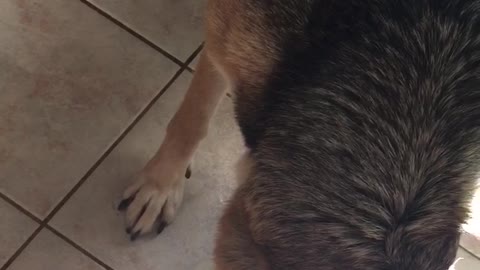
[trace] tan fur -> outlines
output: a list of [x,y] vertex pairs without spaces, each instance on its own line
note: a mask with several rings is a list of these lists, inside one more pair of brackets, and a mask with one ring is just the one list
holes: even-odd
[[[218,0],[210,0],[208,5],[207,20],[207,31],[206,50],[208,54],[233,84],[233,92],[242,91],[242,96],[247,96],[253,100],[258,99],[262,94],[260,90],[264,84],[267,77],[275,63],[279,49],[270,44],[275,44],[274,39],[262,26],[264,15],[257,10],[250,10],[245,0],[232,1]],[[249,228],[249,219],[243,203],[243,197],[241,192],[237,192],[224,214],[220,222],[215,253],[216,270],[232,270],[249,269],[268,270],[268,264],[253,240]],[[237,180],[241,186],[248,179],[248,175],[254,164],[247,151],[239,161],[237,165]]]
[[[125,192],[124,198],[127,199],[135,195],[135,199],[127,210],[127,225],[135,224],[135,219],[142,210],[143,206],[150,202],[149,207],[136,224],[134,230],[143,234],[151,230],[155,219],[165,203],[163,220],[170,224],[183,197],[184,182],[182,178],[200,142],[207,134],[209,122],[224,93],[221,83],[222,79],[235,92],[242,91],[242,96],[254,101],[262,95],[262,86],[275,63],[280,50],[275,45],[274,37],[266,31],[264,23],[265,15],[251,7],[252,0],[210,0],[208,4],[206,27],[206,37],[205,46],[189,89],[183,101],[168,126],[166,137],[156,155],[149,161],[138,180]],[[249,230],[248,219],[242,200],[242,192],[237,192],[221,221],[216,251],[217,270],[255,269],[267,270],[267,263],[253,241]],[[253,165],[247,153],[239,164],[239,181],[244,182]],[[252,108],[245,108],[246,112]]]
[[[172,222],[183,199],[184,181],[184,176],[192,157],[200,142],[207,134],[209,122],[218,104],[225,92],[221,82],[221,76],[207,55],[202,53],[198,66],[190,87],[178,110],[168,125],[166,136],[158,151],[142,171],[137,180],[123,194],[124,200],[134,196],[136,197],[126,210],[126,217],[127,227],[132,229],[134,234],[144,234],[151,231],[157,218],[163,210],[162,221],[168,224]],[[144,214],[140,214],[145,204],[149,205]],[[138,222],[135,221],[141,216]]]
[[255,164],[248,150],[239,160],[236,167],[237,179],[240,186],[235,193],[225,211],[219,223],[215,252],[215,258],[216,270],[270,270],[269,265],[263,253],[260,248],[255,242],[253,238],[252,230],[251,217],[252,213],[248,206],[246,191],[249,185],[250,174],[255,168]]
[[[160,161],[164,162],[163,152],[165,153],[172,162],[176,162],[182,159],[183,163],[189,162],[200,141],[207,135],[209,121],[215,111],[217,105],[223,96],[224,90],[221,86],[219,75],[213,65],[204,52],[200,57],[199,63],[190,87],[179,108],[170,122],[167,129],[167,134],[161,147],[156,156],[150,162],[147,166],[147,170],[156,173],[155,169]],[[186,166],[189,164],[182,164]]]
[[208,4],[207,16],[206,20],[207,30],[206,48],[209,54],[229,75],[237,83],[241,84],[245,83],[258,85],[262,85],[266,76],[271,70],[279,53],[279,48],[275,47],[274,38],[262,27],[265,16],[258,10],[252,10],[248,4],[249,0],[228,1],[222,0],[210,0]]
[[[233,92],[251,90],[247,93],[242,92],[242,96],[248,96],[253,100],[258,99],[262,93],[258,90],[265,84],[265,79],[272,69],[280,50],[270,44],[276,44],[273,37],[261,27],[265,17],[257,10],[250,10],[245,0],[230,1],[220,0],[210,0],[208,5],[207,18],[207,29],[206,50],[208,54],[233,84]],[[249,269],[268,270],[268,264],[251,237],[251,233],[249,229],[248,218],[243,204],[241,191],[233,197],[220,222],[215,255],[216,270],[232,270]],[[253,167],[253,163],[247,151],[237,164],[237,179],[240,185],[246,181],[249,173]],[[250,85],[256,85],[253,89]]]
[[253,239],[249,224],[249,215],[244,204],[244,197],[243,192],[240,188],[233,197],[229,205],[226,209],[223,216],[220,221],[218,229],[218,234],[215,251],[215,258],[216,270],[269,270],[268,262],[259,247]]
[[250,151],[246,151],[239,160],[236,165],[236,177],[239,184],[243,184],[249,178],[249,174],[254,167],[254,162],[252,158],[250,156]]

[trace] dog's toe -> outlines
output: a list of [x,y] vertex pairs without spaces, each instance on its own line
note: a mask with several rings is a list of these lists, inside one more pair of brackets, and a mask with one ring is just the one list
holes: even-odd
[[[141,180],[141,186],[137,183],[133,184],[137,189],[131,187],[127,189],[124,195],[124,199],[118,204],[118,209],[125,212],[126,225],[127,227],[126,231],[132,241],[136,240],[139,237],[154,231],[161,233],[169,223],[173,222],[176,211],[180,205],[183,198],[184,179],[181,179],[173,187],[161,188],[150,181],[145,181]],[[158,225],[156,229],[154,227]]]
[[147,234],[145,233],[151,232],[157,220],[162,220],[162,210],[166,201],[166,195],[156,194],[152,197],[151,197],[144,211],[138,219],[133,226],[132,233],[131,231],[132,241],[140,235]]

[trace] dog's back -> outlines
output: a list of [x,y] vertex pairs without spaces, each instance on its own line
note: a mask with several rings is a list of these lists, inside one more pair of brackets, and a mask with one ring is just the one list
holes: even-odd
[[237,116],[247,143],[252,152],[253,166],[248,179],[237,192],[221,224],[221,234],[216,253],[220,264],[229,265],[229,269],[325,269],[446,270],[452,264],[456,254],[460,225],[466,219],[468,195],[475,182],[476,166],[479,160],[480,94],[480,0],[421,0],[371,1],[306,0],[283,6],[283,1],[243,1],[261,13],[268,23],[265,27],[276,40],[280,49],[262,86],[246,83],[239,87],[263,89],[253,100],[243,88],[237,92]]

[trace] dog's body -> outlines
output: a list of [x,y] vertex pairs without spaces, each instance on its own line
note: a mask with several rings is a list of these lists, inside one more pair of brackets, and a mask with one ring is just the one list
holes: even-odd
[[[219,73],[229,81],[235,95],[237,119],[250,152],[244,160],[248,165],[242,181],[221,221],[216,251],[217,270],[271,269],[299,269],[446,270],[453,263],[458,243],[460,226],[467,216],[467,204],[475,182],[480,148],[480,0],[394,0],[390,1],[286,0],[210,0],[207,21],[207,39],[197,72],[185,100],[170,124],[165,141],[157,154],[147,166],[140,180],[124,193],[131,203],[127,210],[127,219],[135,237],[150,230],[163,207],[163,221],[170,223],[182,198],[184,181],[180,175],[187,166],[199,142],[206,134],[209,119],[223,92],[215,88],[212,78]],[[137,218],[146,203],[147,210]],[[192,107],[199,99],[206,101]]]

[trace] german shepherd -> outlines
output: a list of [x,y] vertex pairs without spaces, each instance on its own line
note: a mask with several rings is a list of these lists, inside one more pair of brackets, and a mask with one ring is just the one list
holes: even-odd
[[215,252],[216,270],[331,270],[338,269],[361,270],[447,270],[455,260],[461,225],[468,217],[468,203],[474,189],[480,156],[480,0],[209,0],[206,21],[206,42],[194,78],[182,104],[169,124],[166,136],[158,152],[146,166],[137,181],[126,190],[120,208],[126,210],[127,230],[133,240],[155,229],[159,231],[172,222],[183,196],[184,174],[201,140],[206,137],[209,121],[225,91],[216,83],[224,78],[234,93],[236,116],[248,150],[242,160],[240,183],[220,222]]

